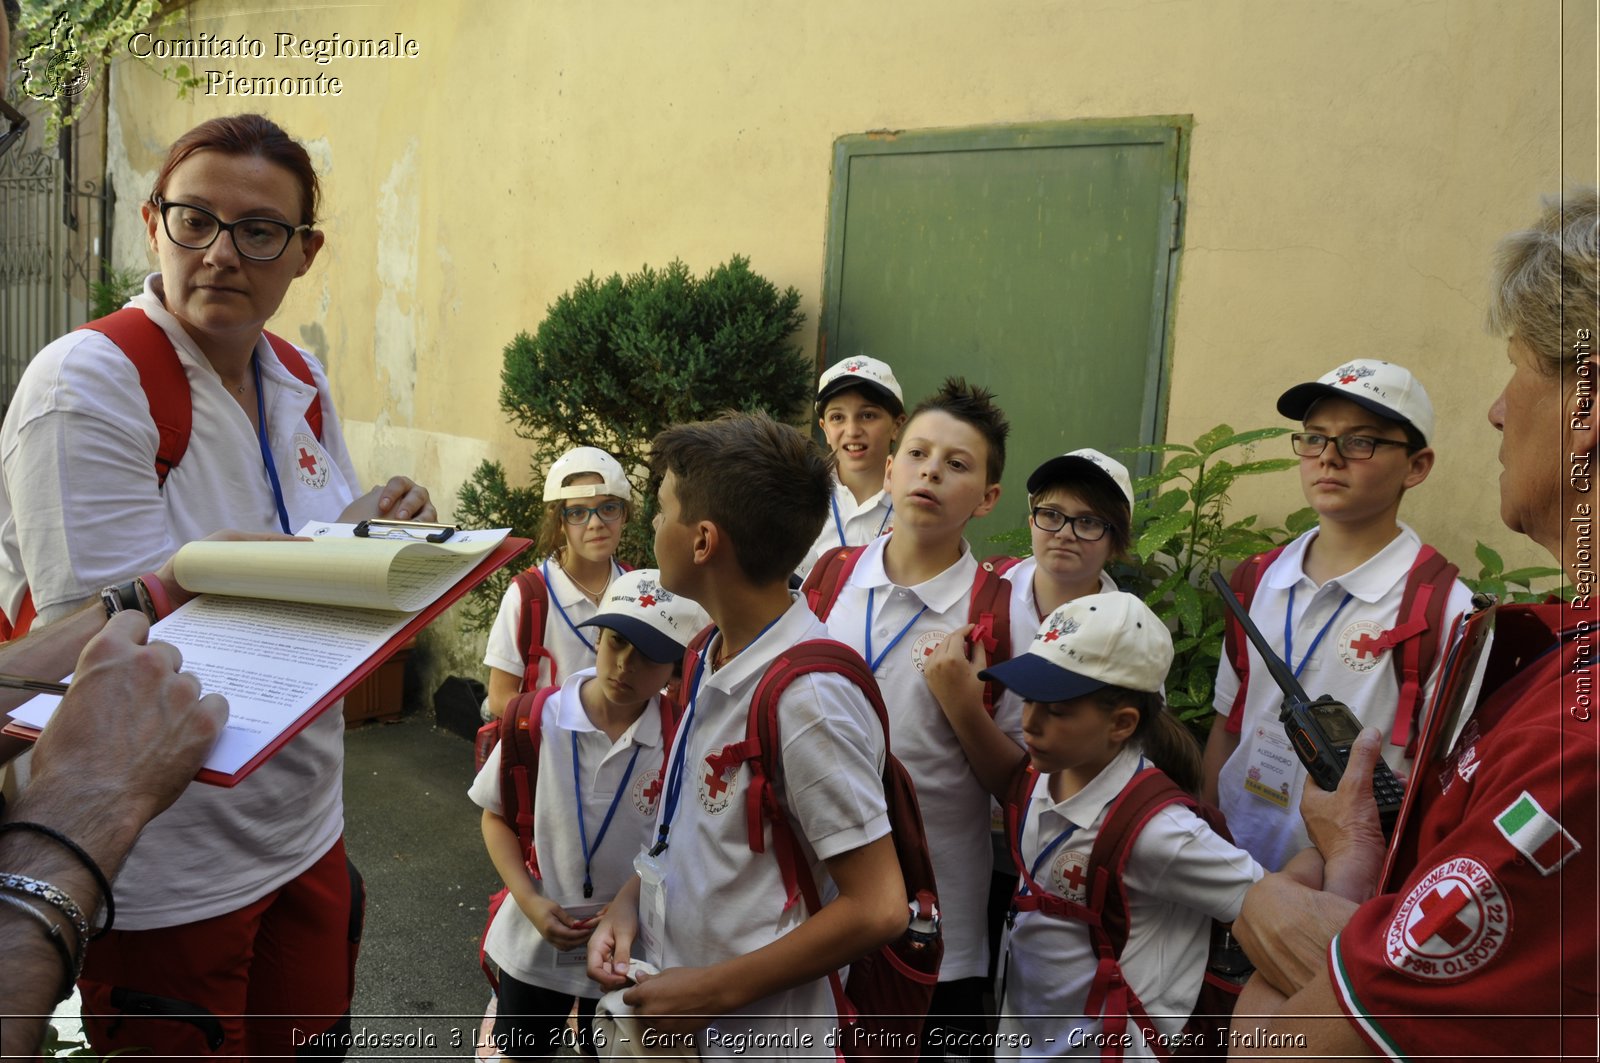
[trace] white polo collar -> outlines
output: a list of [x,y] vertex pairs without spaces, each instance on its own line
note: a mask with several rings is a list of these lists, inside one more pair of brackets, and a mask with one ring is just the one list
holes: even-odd
[[[969,544],[963,539],[961,543],[961,554],[958,561],[933,578],[906,589],[931,611],[942,614],[954,607],[972,589],[978,567]],[[866,546],[851,575],[848,585],[864,589],[877,589],[895,586],[885,570],[883,560],[885,550],[894,532],[876,539]]]

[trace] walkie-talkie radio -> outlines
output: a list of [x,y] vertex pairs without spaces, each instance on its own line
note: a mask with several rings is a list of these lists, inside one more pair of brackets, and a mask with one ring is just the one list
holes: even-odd
[[[1272,677],[1284,694],[1280,717],[1291,745],[1313,781],[1325,791],[1334,792],[1345,770],[1351,747],[1364,726],[1346,705],[1326,695],[1312,701],[1289,668],[1270,647],[1220,573],[1214,572],[1211,577],[1223,600],[1263,659]],[[1404,788],[1381,756],[1373,769],[1373,792],[1385,838],[1390,836],[1403,798]]]

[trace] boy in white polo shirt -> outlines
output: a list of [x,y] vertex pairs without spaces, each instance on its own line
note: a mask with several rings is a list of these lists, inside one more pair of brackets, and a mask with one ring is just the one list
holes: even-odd
[[830,488],[828,461],[798,430],[761,415],[731,414],[715,421],[675,426],[654,439],[652,464],[661,479],[655,545],[663,587],[698,600],[717,627],[682,686],[684,708],[667,764],[654,847],[635,861],[637,873],[612,902],[589,944],[589,975],[608,991],[626,985],[630,959],[644,959],[662,970],[625,991],[622,1001],[660,1034],[694,1034],[702,1056],[827,1057],[838,1018],[827,977],[906,930],[908,913],[881,785],[885,745],[875,712],[860,689],[839,674],[815,673],[797,678],[779,697],[781,771],[775,788],[827,901],[816,913],[788,900],[769,823],[763,823],[763,852],[753,852],[744,807],[752,776],[745,763],[723,768],[716,755],[745,738],[752,696],[771,662],[799,642],[826,637],[826,629],[788,588],[788,577],[825,519]]
[[657,570],[640,569],[614,579],[595,615],[582,623],[597,643],[597,664],[570,675],[544,699],[539,715],[539,763],[532,766],[535,854],[526,864],[515,828],[506,822],[501,773],[505,742],[495,746],[468,793],[483,810],[482,827],[486,847],[509,892],[489,926],[483,948],[500,970],[494,1036],[500,1055],[510,1059],[548,1059],[566,1044],[566,1022],[575,998],[579,1001],[580,1035],[585,1040],[599,992],[586,976],[585,946],[597,914],[632,873],[632,859],[649,837],[659,793],[663,730],[661,691],[691,639],[710,619],[694,601],[661,589]]
[[828,519],[796,572],[803,579],[825,550],[864,545],[890,530],[893,510],[885,485],[884,469],[896,437],[906,419],[901,388],[888,364],[870,357],[858,356],[840,361],[824,371],[819,380],[817,399],[818,422],[835,460],[835,479]]
[[[914,410],[886,475],[896,515],[894,531],[865,546],[826,617],[829,635],[862,653],[878,680],[888,712],[895,751],[915,782],[927,831],[943,915],[945,950],[925,1043],[955,1045],[985,1029],[982,1001],[988,967],[986,909],[991,870],[990,799],[971,768],[923,673],[937,646],[965,627],[978,564],[962,535],[968,521],[991,511],[998,500],[1008,425],[990,392],[953,377]],[[995,721],[1006,734],[1020,734],[1021,701],[1008,693],[997,700]]]
[[[1416,651],[1426,633],[1419,605],[1400,616],[1408,582],[1438,555],[1396,518],[1404,492],[1424,482],[1434,464],[1432,406],[1421,383],[1402,366],[1371,359],[1354,359],[1313,381],[1290,388],[1277,400],[1277,411],[1304,424],[1291,438],[1306,499],[1318,514],[1320,524],[1277,553],[1244,563],[1262,565],[1248,613],[1311,696],[1330,695],[1349,706],[1364,724],[1378,727],[1385,734],[1384,757],[1393,769],[1410,774],[1409,744],[1421,728],[1420,708],[1435,684],[1455,619],[1470,606],[1470,592],[1446,566],[1427,594],[1443,596],[1437,653],[1404,696],[1393,655]],[[1283,696],[1251,646],[1246,684],[1225,652],[1219,666],[1213,702],[1217,712],[1205,750],[1204,796],[1224,810],[1234,839],[1269,870],[1278,870],[1309,842],[1298,808],[1306,777],[1277,717]]]

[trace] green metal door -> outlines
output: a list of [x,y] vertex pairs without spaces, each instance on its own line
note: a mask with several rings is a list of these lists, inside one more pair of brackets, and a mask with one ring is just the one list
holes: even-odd
[[[861,352],[890,362],[905,391],[908,408],[950,374],[993,388],[1012,425],[1001,503],[993,515],[969,527],[969,539],[981,557],[986,537],[1024,524],[1027,473],[1046,457],[1089,445],[1109,452],[1158,439],[1164,423],[1166,360],[1189,120],[1165,118],[842,137],[836,144],[819,361],[824,364]],[[1143,464],[1119,454],[1138,473]]]

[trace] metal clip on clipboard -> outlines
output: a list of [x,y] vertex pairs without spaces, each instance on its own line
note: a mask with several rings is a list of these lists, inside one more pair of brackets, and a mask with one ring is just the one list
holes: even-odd
[[459,525],[412,521],[374,519],[361,520],[355,527],[353,533],[356,537],[371,538],[405,538],[422,540],[432,543],[441,543],[451,538],[454,533],[459,530]]

